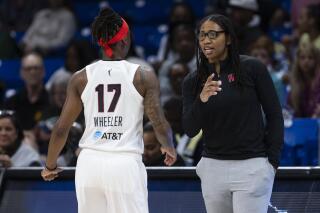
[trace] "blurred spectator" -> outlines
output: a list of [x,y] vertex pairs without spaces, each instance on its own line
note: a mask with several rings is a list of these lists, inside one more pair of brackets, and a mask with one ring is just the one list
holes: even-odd
[[3,0],[0,6],[0,10],[1,18],[0,23],[1,21],[3,26],[8,32],[13,31],[25,32],[27,29],[30,25],[34,17],[35,13],[47,6],[47,0]]
[[73,40],[69,45],[66,51],[64,67],[62,67],[55,71],[47,82],[46,85],[46,89],[49,91],[53,81],[60,81],[64,79],[69,79],[69,78],[74,72],[78,71],[83,68],[87,65],[91,63],[98,58],[98,52],[88,41],[84,40]]
[[[41,155],[41,159],[45,162],[46,157],[48,149],[48,146],[52,130],[62,110],[67,94],[67,87],[71,76],[63,78],[56,78],[52,83],[51,87],[49,91],[50,99],[50,105],[42,111],[42,115],[41,119],[38,123],[35,130],[36,134],[38,148]],[[81,113],[70,132],[68,138],[67,146],[65,148],[62,152],[62,155],[58,158],[58,162],[59,166],[75,166],[76,153],[78,153],[78,143],[82,134],[82,125],[84,118],[83,113]],[[80,137],[75,133],[80,132]]]
[[260,17],[255,13],[258,13],[259,9],[257,0],[229,0],[229,14],[230,18],[234,25],[234,27],[238,40],[239,50],[241,54],[247,53],[249,46],[254,42],[255,42],[258,37],[263,34],[259,26],[260,22]]
[[76,122],[74,122],[69,132],[69,134],[66,142],[66,146],[64,147],[65,151],[66,152],[62,151],[64,159],[66,163],[66,166],[71,166],[75,167],[77,162],[77,159],[81,151],[81,149],[78,145],[81,138],[83,134],[84,128],[80,123]]
[[294,112],[294,117],[310,117],[314,116],[320,103],[320,75],[319,64],[320,60],[319,55],[319,50],[314,47],[312,44],[304,44],[299,46],[296,56],[296,59],[293,66],[292,75],[290,81],[291,89],[288,102],[292,108]]
[[132,23],[132,18],[129,16],[123,16],[123,18],[127,23],[129,27],[130,25],[130,37],[131,39],[129,51],[126,57],[128,57],[125,59],[132,63],[138,64],[147,67],[149,71],[150,70],[154,71],[154,69],[152,65],[150,64],[145,60],[144,47],[141,46],[136,44],[135,40],[135,36],[133,32],[135,31],[135,26],[133,22]]
[[[192,72],[195,71],[196,67],[195,48],[195,36],[194,29],[191,25],[183,24],[179,24],[174,27],[171,33],[170,37],[170,41],[172,45],[173,50],[177,53],[177,59],[182,63],[186,63],[191,73]],[[161,95],[160,99],[162,104],[172,95],[172,87],[171,89],[168,75],[169,71],[176,60],[173,61],[168,59],[162,65],[159,70],[159,78]]]
[[292,4],[291,9],[291,17],[292,23],[295,27],[296,26],[302,9],[309,5],[313,5],[319,3],[320,3],[320,0],[292,0],[291,3]]
[[169,17],[169,33],[163,36],[160,42],[158,53],[158,60],[160,63],[166,60],[170,60],[174,61],[178,59],[178,55],[173,47],[172,41],[170,41],[170,37],[172,38],[173,31],[176,25],[181,24],[181,23],[188,24],[194,27],[196,21],[195,17],[194,12],[191,6],[184,2],[180,2],[174,4],[171,9]]
[[277,7],[271,17],[269,24],[271,28],[273,28],[282,27],[286,22],[290,21],[289,18],[290,18],[288,13],[286,13],[286,11],[280,7]]
[[[132,63],[138,64],[140,65],[148,68],[147,70],[153,71],[154,73],[154,68],[145,60],[140,56],[138,55],[135,44],[134,39],[132,33],[129,35],[131,36],[131,40],[129,52],[128,52],[126,60]],[[131,26],[130,23],[129,26]]]
[[173,92],[172,96],[177,97],[181,97],[182,95],[182,83],[185,76],[189,73],[189,69],[187,65],[178,61],[179,62],[174,63],[171,67],[168,74],[170,83],[170,87],[171,87]]
[[24,88],[23,88],[14,95],[6,100],[5,99],[4,108],[13,110],[17,113],[17,117],[21,120],[22,127],[25,130],[32,130],[41,117],[41,112],[48,106],[49,102],[48,94],[44,87],[43,81],[45,74],[45,70],[42,56],[35,52],[31,52],[22,57],[21,64],[20,75],[25,84]]
[[52,83],[52,85],[49,91],[49,97],[50,105],[44,109],[41,113],[41,117],[35,129],[35,133],[37,140],[38,149],[44,161],[47,153],[48,148],[48,144],[53,126],[57,118],[60,114],[65,101],[66,97],[67,86],[70,78],[71,78],[71,73],[70,76],[63,78],[56,78]]
[[42,113],[41,120],[45,120],[52,117],[59,116],[60,114],[66,98],[66,93],[69,80],[71,78],[71,74],[70,76],[63,78],[56,78],[52,83],[52,85],[49,91],[49,96],[50,106],[44,109]]
[[272,15],[268,24],[269,27],[268,32],[273,41],[280,42],[282,41],[284,36],[290,36],[292,33],[292,25],[290,21],[290,17],[289,15],[283,8],[279,7],[277,8],[276,8]]
[[1,167],[18,167],[37,166],[41,166],[40,156],[30,145],[23,142],[23,131],[19,124],[19,122],[14,115],[12,111],[0,111],[0,161]]
[[300,43],[311,42],[316,48],[320,50],[320,3],[316,5],[307,5],[309,6],[303,8],[300,12],[301,12],[298,20],[298,25],[299,35],[301,36],[299,44]]
[[[76,122],[74,122],[71,128],[67,138],[66,145],[63,149],[60,156],[58,158],[57,165],[60,166],[75,166],[76,164],[76,160],[78,156],[80,153],[80,149],[78,145],[78,144],[83,133],[83,127],[80,123]],[[39,124],[39,135],[38,133],[39,138],[38,143],[41,156],[42,162],[45,162],[47,154],[48,147],[51,133],[54,126],[58,118],[58,116],[54,117],[52,117],[45,120],[42,120]]]
[[[146,166],[166,166],[164,163],[165,156],[162,154],[161,149],[161,145],[158,141],[155,134],[154,130],[151,124],[152,123],[148,123],[144,125],[143,134],[144,146],[143,161]],[[179,154],[177,156],[177,161],[171,166],[185,166],[185,164],[183,160]]]
[[257,0],[258,6],[258,8],[262,8],[258,10],[257,15],[258,15],[260,19],[260,23],[259,24],[260,28],[263,32],[267,32],[269,28],[270,19],[271,20],[273,15],[278,8],[281,8],[282,5],[281,5],[283,1],[287,1],[285,0]]
[[286,101],[286,90],[285,85],[282,81],[282,77],[286,72],[286,70],[276,70],[277,62],[274,57],[274,44],[272,40],[267,36],[264,35],[259,37],[256,42],[251,45],[250,51],[250,55],[251,55],[259,59],[267,68],[270,74],[276,90],[280,103],[282,107],[285,105]]
[[24,52],[27,52],[33,50],[37,50],[44,54],[47,54],[59,48],[65,47],[70,40],[73,36],[76,30],[76,23],[75,18],[73,14],[66,6],[66,0],[49,0],[50,8],[43,9],[36,13],[33,21],[22,40],[21,46]]
[[197,164],[201,157],[202,147],[202,134],[201,132],[193,138],[189,138],[185,133],[182,126],[182,97],[172,97],[163,105],[165,116],[169,123],[172,129],[173,135],[173,139],[176,146],[177,153],[183,158],[187,166],[192,166]]
[[314,43],[312,44],[320,50],[320,5],[305,4],[309,6],[302,7],[299,11],[299,14],[296,25],[294,25],[293,32],[291,36],[284,36],[281,42],[285,45],[288,57],[293,60],[296,50],[301,43]]
[[216,13],[225,15],[226,13],[226,9],[228,5],[228,0],[205,0],[205,14],[208,15]]
[[3,31],[2,32],[0,28],[0,47],[1,45],[0,52],[0,59],[9,59],[18,58],[20,55],[20,51],[14,39],[10,36],[9,32],[5,30]]

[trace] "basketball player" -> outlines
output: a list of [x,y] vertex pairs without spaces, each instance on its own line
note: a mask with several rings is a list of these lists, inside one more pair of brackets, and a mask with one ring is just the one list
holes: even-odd
[[146,169],[142,162],[143,145],[143,116],[144,110],[152,123],[161,146],[162,153],[165,154],[165,164],[171,166],[176,160],[176,152],[173,145],[171,128],[165,118],[159,102],[159,85],[155,74],[135,64],[130,63],[124,60],[130,45],[129,29],[127,23],[115,12],[110,7],[101,11],[92,24],[92,35],[104,51],[103,59],[89,65],[82,70],[75,73],[70,80],[67,91],[67,98],[60,117],[55,126],[51,136],[45,170],[42,171],[42,176],[47,182],[56,178],[61,170],[56,164],[57,158],[65,143],[70,128],[84,106],[86,128],[79,144],[82,150],[78,158],[75,179],[79,213],[97,212],[120,213],[148,213],[147,190],[147,180]]

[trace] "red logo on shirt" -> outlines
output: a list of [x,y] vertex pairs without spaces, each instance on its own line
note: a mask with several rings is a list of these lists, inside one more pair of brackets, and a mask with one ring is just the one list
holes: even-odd
[[234,82],[235,81],[235,77],[233,73],[228,75],[228,79],[229,83]]

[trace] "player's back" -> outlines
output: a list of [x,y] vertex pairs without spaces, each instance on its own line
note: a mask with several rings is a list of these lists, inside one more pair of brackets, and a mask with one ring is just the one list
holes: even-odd
[[84,107],[85,122],[86,128],[79,145],[81,147],[104,151],[110,151],[133,152],[143,154],[143,142],[142,138],[143,130],[143,98],[136,89],[133,84],[134,75],[139,65],[130,63],[124,60],[114,61],[105,61],[101,60],[86,66],[87,83],[81,97]]

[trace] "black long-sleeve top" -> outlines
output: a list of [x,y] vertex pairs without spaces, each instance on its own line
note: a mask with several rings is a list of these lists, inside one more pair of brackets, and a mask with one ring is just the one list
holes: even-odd
[[[229,160],[238,160],[259,157],[268,157],[269,162],[276,168],[278,167],[283,141],[283,120],[281,108],[272,80],[265,66],[255,58],[247,56],[240,56],[240,68],[247,82],[242,91],[236,84],[235,79],[235,74],[230,63],[226,60],[221,62],[219,77],[212,65],[211,69],[215,74],[214,80],[222,80],[221,90],[216,96],[211,96],[207,102],[203,103],[200,99],[199,93],[194,93],[194,91],[197,79],[196,72],[190,73],[185,79],[183,85],[183,125],[187,136],[194,137],[202,128],[204,145],[203,156],[216,159]],[[263,114],[265,115],[265,123],[264,121]]]

